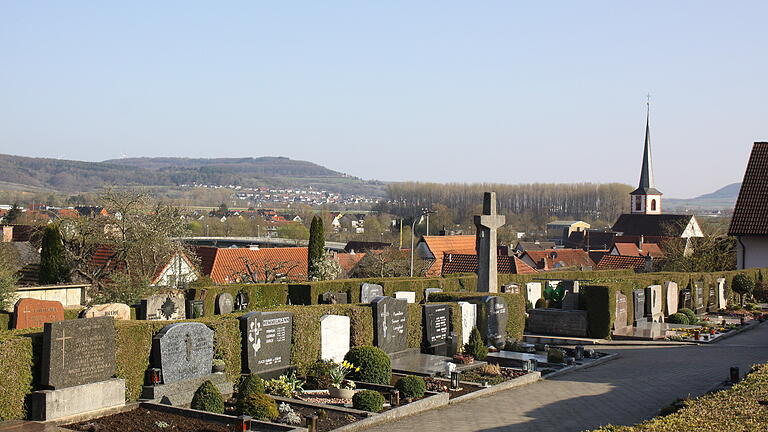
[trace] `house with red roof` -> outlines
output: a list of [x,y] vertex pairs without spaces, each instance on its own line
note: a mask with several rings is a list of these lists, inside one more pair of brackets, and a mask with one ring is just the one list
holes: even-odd
[[755,142],[749,160],[734,211],[728,234],[737,238],[737,269],[768,267],[768,142]]
[[431,277],[440,276],[442,273],[444,256],[447,254],[467,254],[471,255],[476,254],[476,242],[475,235],[460,235],[426,236],[426,235],[421,237],[415,248],[414,252],[422,259],[431,263],[426,272],[426,276]]
[[[173,287],[180,288],[185,287],[190,283],[200,278],[200,274],[197,269],[195,264],[185,253],[176,253],[157,268],[150,282],[150,286],[161,287]],[[125,269],[125,262],[119,258],[113,248],[108,245],[101,245],[90,257],[88,266],[93,274],[104,274]]]
[[200,260],[202,274],[211,278],[215,283],[220,284],[251,282],[276,282],[280,281],[293,282],[305,281],[308,263],[308,247],[289,247],[254,249],[244,248],[220,248],[205,246],[201,246],[194,249]]
[[[478,268],[478,258],[476,254],[445,253],[442,262],[443,267],[441,273],[442,275],[460,273],[476,273]],[[539,272],[514,255],[499,255],[497,258],[497,272],[501,274],[534,274]]]

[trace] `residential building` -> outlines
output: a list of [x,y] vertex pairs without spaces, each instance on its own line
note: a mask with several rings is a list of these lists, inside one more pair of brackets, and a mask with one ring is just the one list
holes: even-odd
[[588,222],[571,220],[572,221],[555,221],[551,222],[546,225],[546,232],[547,240],[554,242],[558,245],[563,245],[565,242],[573,232],[580,232],[589,229],[591,226]]
[[737,269],[768,267],[768,142],[755,142],[749,160],[734,211],[728,234],[737,238]]

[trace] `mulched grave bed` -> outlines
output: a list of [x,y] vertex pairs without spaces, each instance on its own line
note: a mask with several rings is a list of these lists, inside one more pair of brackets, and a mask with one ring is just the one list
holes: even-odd
[[158,432],[162,431],[173,432],[232,432],[234,425],[209,422],[175,414],[137,408],[133,410],[82,422],[63,426],[68,429],[87,432],[110,432],[114,431],[137,432]]
[[[366,418],[367,416],[333,410],[331,406],[327,408],[312,407],[296,403],[286,402],[302,419],[310,415],[318,415],[318,432],[323,432],[330,431]],[[235,407],[235,399],[230,399],[227,403],[225,409],[225,413],[229,415],[237,415]],[[328,403],[326,402],[307,401],[314,403]],[[274,423],[285,423],[278,419]],[[280,405],[283,402],[278,400],[276,405]]]

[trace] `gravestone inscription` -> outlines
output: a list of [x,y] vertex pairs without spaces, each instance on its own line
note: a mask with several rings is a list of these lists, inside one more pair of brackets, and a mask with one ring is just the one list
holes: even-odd
[[646,301],[645,292],[643,289],[637,289],[633,291],[633,304],[634,322],[636,323],[644,321],[648,321],[645,318],[645,305]]
[[41,327],[46,323],[54,322],[64,320],[64,309],[61,303],[57,301],[49,301],[26,298],[22,298],[16,302],[14,307],[13,326],[14,329],[21,329]]
[[240,326],[243,339],[243,366],[246,372],[258,374],[290,367],[290,360],[292,337],[292,312],[262,312],[254,311],[240,317]]
[[698,315],[704,313],[705,309],[705,303],[703,282],[698,281],[694,283],[693,301],[694,303],[694,312]]
[[108,316],[88,319],[59,321],[45,324],[43,337],[42,364],[41,384],[47,388],[58,389],[102,381],[112,378],[115,372],[115,353],[116,349],[114,319]]
[[141,300],[141,305],[142,319],[149,320],[181,320],[186,318],[186,308],[184,294],[183,292],[171,292],[164,294],[157,294]]
[[507,324],[509,319],[509,314],[506,302],[502,297],[494,296],[485,296],[478,299],[472,299],[469,301],[475,303],[479,306],[478,319],[478,327],[485,340],[490,344],[497,347],[503,345],[506,341]]
[[212,370],[214,331],[210,329],[204,324],[197,322],[186,322],[167,325],[152,339],[152,359],[151,363],[154,368],[160,368],[162,372],[162,382],[166,384],[203,376],[211,374]]
[[337,363],[341,363],[350,348],[350,317],[339,315],[323,315],[320,320],[321,334],[321,359],[333,361]]
[[219,315],[232,313],[234,310],[234,299],[231,293],[222,293],[217,296],[216,303],[215,313]]
[[408,305],[406,301],[396,299],[386,296],[380,296],[373,299],[372,304],[374,323],[374,345],[388,353],[392,353],[402,351],[407,348],[407,329]]
[[678,287],[677,283],[671,281],[667,281],[664,285],[665,286],[666,300],[666,314],[669,315],[677,313],[678,309],[679,301],[679,294]]
[[691,290],[687,288],[680,291],[679,302],[679,309],[686,308],[693,310]]
[[473,303],[467,302],[461,301],[463,302],[457,302],[461,310],[462,326],[462,343],[465,344],[469,341],[469,339],[472,329],[477,326],[477,305]]
[[380,296],[384,296],[384,291],[382,286],[377,284],[364,283],[361,284],[361,288],[360,303],[367,304],[372,303],[373,299]]
[[131,320],[131,315],[130,308],[127,304],[119,303],[108,303],[106,304],[94,305],[86,309],[81,313],[81,317],[86,318],[93,318],[106,316],[111,317],[117,320]]
[[442,304],[434,305],[423,305],[424,335],[424,345],[428,348],[436,347],[445,344],[449,336],[450,326],[450,306]]
[[718,301],[716,289],[716,285],[709,284],[708,289],[708,302],[707,311],[712,313],[717,312],[718,308]]
[[246,310],[249,304],[249,297],[247,293],[240,291],[235,297],[235,305],[234,303],[235,310],[242,311],[242,310]]
[[189,319],[200,318],[204,316],[204,304],[203,300],[186,300],[186,317]]
[[615,309],[614,330],[620,330],[626,328],[628,325],[628,311],[627,296],[620,292],[616,292],[616,302]]

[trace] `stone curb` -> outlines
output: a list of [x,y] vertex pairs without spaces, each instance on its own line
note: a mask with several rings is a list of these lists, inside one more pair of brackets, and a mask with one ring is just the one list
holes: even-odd
[[554,377],[560,376],[578,370],[586,369],[595,366],[617,359],[620,355],[617,353],[613,353],[602,357],[591,362],[580,365],[571,366],[549,374],[541,378],[544,379],[550,379]]
[[449,393],[439,393],[437,394],[408,404],[367,418],[333,430],[335,432],[349,432],[363,430],[369,427],[383,423],[388,422],[436,408],[448,405]]
[[463,395],[453,399],[449,400],[448,404],[451,405],[463,402],[495,393],[533,383],[541,379],[541,372],[535,371],[522,376],[487,388]]
[[697,341],[693,343],[701,345],[707,345],[716,343],[723,339],[726,339],[746,331],[751,330],[757,327],[763,323],[759,321],[755,321],[746,325],[746,326],[739,329],[730,331],[731,332],[726,333],[715,339],[710,341]]

